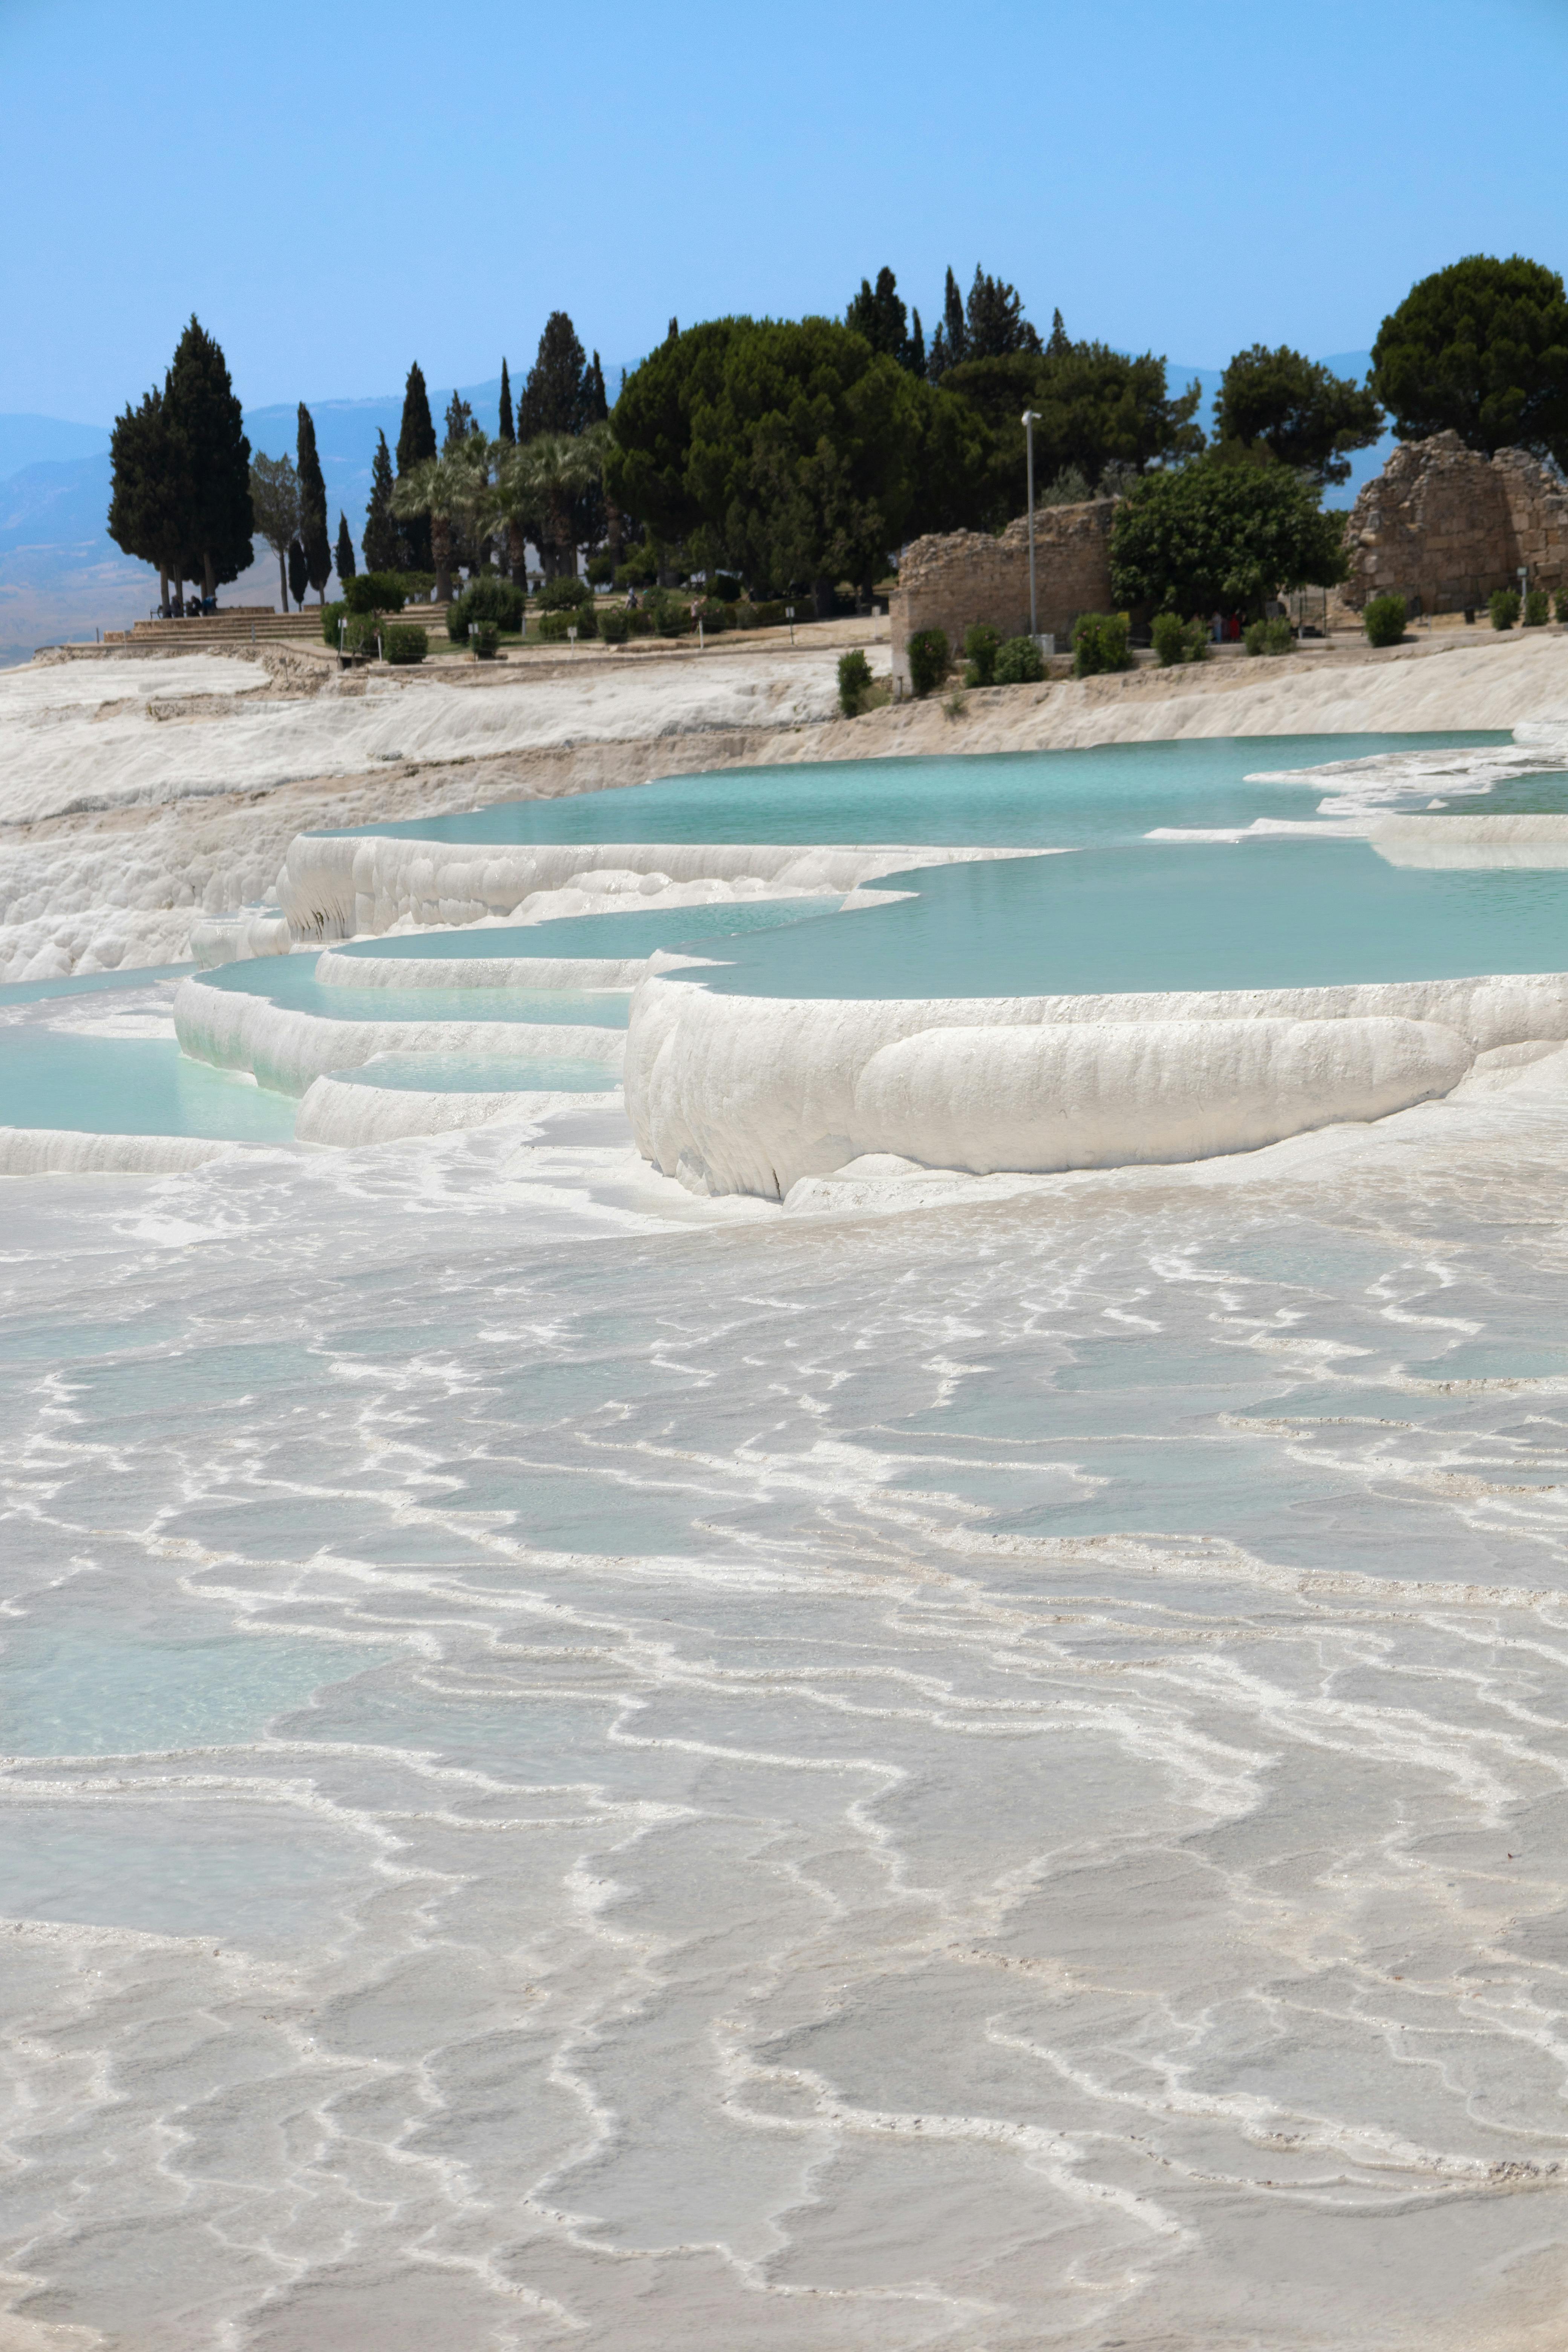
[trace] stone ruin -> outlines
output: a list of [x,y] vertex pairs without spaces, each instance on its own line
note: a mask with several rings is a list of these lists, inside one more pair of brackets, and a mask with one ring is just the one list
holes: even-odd
[[[957,654],[968,625],[990,622],[1005,638],[1030,632],[1027,517],[1013,521],[998,537],[967,530],[926,536],[910,543],[903,552],[889,607],[893,671],[907,688],[910,682],[907,648],[910,635],[926,628],[942,628]],[[1035,510],[1037,608],[1039,631],[1054,635],[1064,650],[1079,614],[1110,609],[1110,540],[1115,501],[1106,499]]]
[[1482,608],[1493,589],[1518,586],[1521,567],[1528,570],[1528,586],[1552,589],[1568,585],[1568,485],[1554,468],[1519,446],[1501,449],[1491,458],[1467,446],[1454,431],[1398,446],[1379,476],[1362,488],[1348,520],[1346,540],[1352,572],[1341,593],[1347,606],[1358,613],[1373,595],[1396,592],[1413,613],[1441,613]]

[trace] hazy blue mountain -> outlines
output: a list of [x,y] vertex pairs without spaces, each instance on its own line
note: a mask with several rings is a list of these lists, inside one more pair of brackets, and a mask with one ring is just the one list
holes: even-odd
[[0,414],[0,480],[36,464],[69,461],[108,450],[110,428],[77,424],[48,416],[24,413]]

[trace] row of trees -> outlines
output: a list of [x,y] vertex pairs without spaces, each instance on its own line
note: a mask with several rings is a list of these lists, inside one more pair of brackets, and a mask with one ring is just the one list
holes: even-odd
[[[1203,493],[1212,514],[1310,518],[1388,420],[1404,438],[1451,428],[1478,449],[1519,443],[1558,463],[1568,461],[1568,304],[1560,276],[1528,259],[1472,257],[1421,282],[1382,325],[1364,386],[1286,349],[1256,345],[1234,356],[1223,377],[1212,440],[1198,423],[1199,386],[1171,393],[1164,357],[1072,340],[1058,311],[1042,338],[1015,288],[978,268],[965,299],[949,268],[942,317],[928,348],[918,310],[910,320],[890,268],[862,282],[843,320],[716,319],[667,339],[624,383],[612,417],[598,354],[587,355],[566,312],[552,313],[515,407],[505,359],[495,435],[454,394],[438,440],[422,370],[410,368],[395,452],[379,436],[363,541],[368,568],[434,573],[443,593],[456,571],[498,564],[520,582],[529,542],[550,574],[574,571],[584,546],[610,571],[637,543],[645,567],[731,572],[759,595],[871,583],[907,540],[928,530],[1002,528],[1025,504],[1024,409],[1034,412],[1037,478],[1047,500],[1130,492],[1152,477],[1237,478]],[[251,458],[221,352],[193,318],[163,383],[116,424],[111,535],[174,582],[199,577],[209,594],[249,563],[253,528],[275,548],[286,589],[323,594],[334,562],[312,420],[301,405],[295,458]],[[1301,583],[1320,576],[1329,539],[1313,524],[1301,538]],[[355,563],[351,534],[340,516],[335,568],[346,579]],[[1165,499],[1178,531],[1187,493]]]

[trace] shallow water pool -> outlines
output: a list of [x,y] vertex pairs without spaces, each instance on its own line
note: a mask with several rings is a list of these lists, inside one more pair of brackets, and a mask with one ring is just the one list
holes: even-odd
[[[356,834],[483,843],[611,842],[924,843],[944,845],[1036,845],[1137,840],[1158,825],[1238,826],[1260,817],[1310,819],[1331,787],[1322,778],[1250,782],[1259,771],[1286,771],[1412,751],[1474,751],[1510,744],[1508,731],[1241,738],[1150,742],[1021,753],[879,759],[718,771],[566,798],[497,803],[468,813],[353,829]],[[1568,809],[1568,772],[1531,778],[1538,804]],[[1413,782],[1402,804],[1426,806],[1435,789],[1426,779]]]
[[1163,844],[929,869],[914,877],[917,892],[881,908],[802,923],[747,941],[700,980],[718,992],[821,999],[992,996],[1279,987],[1555,971],[1568,967],[1568,870],[1413,870],[1390,866],[1365,842],[1264,839],[1234,845]]
[[555,919],[532,925],[479,926],[360,940],[333,950],[335,955],[415,960],[449,957],[456,960],[505,957],[637,958],[713,940],[744,936],[837,910],[836,898],[818,897],[748,902],[727,902],[652,910],[629,898],[627,910]]
[[264,999],[277,1005],[325,1018],[349,1021],[437,1020],[505,1024],[552,1024],[619,1029],[627,1025],[628,992],[465,988],[455,972],[453,987],[389,991],[379,987],[358,989],[318,982],[314,977],[319,950],[226,965],[200,975],[200,985]]
[[38,1025],[0,1027],[0,1126],[115,1134],[183,1136],[262,1144],[292,1141],[296,1104],[259,1087],[247,1078],[185,1057],[172,1039],[83,1036]]

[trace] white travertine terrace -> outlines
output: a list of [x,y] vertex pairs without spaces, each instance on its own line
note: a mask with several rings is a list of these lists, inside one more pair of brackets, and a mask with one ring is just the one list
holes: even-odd
[[1244,1150],[1321,1126],[1377,1118],[1447,1092],[1465,1077],[1478,1054],[1531,1041],[1568,1039],[1568,974],[1258,991],[983,1000],[801,1000],[713,994],[700,982],[654,972],[634,993],[626,1066],[626,1104],[639,1148],[662,1171],[700,1192],[783,1197],[800,1178],[826,1175],[868,1154],[890,1153],[933,1167],[1034,1172],[1185,1160]]
[[536,893],[577,890],[591,894],[596,875],[626,873],[678,883],[711,880],[775,897],[854,890],[861,885],[906,869],[1043,854],[1027,848],[637,843],[493,845],[404,836],[305,835],[289,845],[278,893],[296,941],[340,940],[405,927],[450,927],[513,915]]
[[1473,815],[1443,814],[1385,816],[1366,831],[1370,845],[1386,863],[1405,867],[1459,869],[1558,869],[1568,866],[1568,816],[1548,814]]
[[620,1101],[619,1092],[489,1091],[435,1093],[379,1087],[325,1076],[313,1080],[296,1116],[297,1142],[346,1148],[432,1135],[479,1126],[504,1116],[532,1119],[557,1109],[611,1107]]
[[217,969],[228,963],[289,953],[291,944],[291,933],[286,918],[277,907],[246,907],[236,911],[199,917],[191,926],[187,952],[199,970]]
[[395,989],[491,989],[630,990],[648,971],[650,958],[605,959],[506,956],[492,958],[410,958],[349,955],[327,950],[317,960],[314,977],[323,984],[347,987]]
[[596,1026],[451,1020],[356,1021],[333,1019],[276,1004],[265,998],[211,986],[194,977],[182,982],[174,999],[174,1021],[181,1049],[191,1057],[221,1067],[251,1071],[259,1083],[285,1095],[304,1096],[313,1080],[331,1071],[360,1066],[380,1052],[432,1053],[507,1058],[567,1057],[603,1063],[612,1075],[619,1071],[626,1040],[621,1031]]
[[0,1176],[110,1173],[163,1175],[184,1173],[211,1160],[258,1147],[183,1136],[125,1134],[66,1129],[0,1127]]

